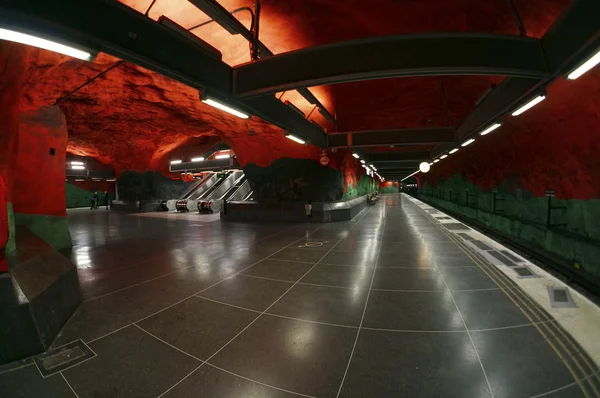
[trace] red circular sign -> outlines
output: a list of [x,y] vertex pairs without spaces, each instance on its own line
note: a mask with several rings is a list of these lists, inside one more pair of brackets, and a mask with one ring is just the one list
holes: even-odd
[[329,158],[326,156],[324,155],[320,157],[320,164],[324,166],[327,166],[329,163]]

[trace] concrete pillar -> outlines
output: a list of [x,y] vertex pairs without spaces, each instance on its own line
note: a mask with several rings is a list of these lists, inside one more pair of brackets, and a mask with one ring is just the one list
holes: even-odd
[[[0,248],[7,253],[15,252],[15,231],[12,205],[14,176],[13,171],[15,163],[18,144],[18,112],[27,62],[27,47],[4,41],[0,41],[0,97],[0,176],[4,179],[5,191],[5,203],[1,203],[3,216],[0,220],[4,225],[0,225]],[[0,271],[7,266],[4,262],[0,259]],[[8,230],[8,237],[4,236],[6,230]]]

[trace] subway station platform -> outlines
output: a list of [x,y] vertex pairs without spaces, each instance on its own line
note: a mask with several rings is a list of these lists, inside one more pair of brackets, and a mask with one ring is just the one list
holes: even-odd
[[84,302],[54,343],[58,353],[64,346],[81,359],[44,370],[44,361],[28,360],[0,369],[0,397],[470,397],[600,397],[598,362],[600,357],[600,311],[592,302],[519,255],[421,202],[402,194],[386,195],[349,222],[322,224],[246,224],[204,219],[157,217],[85,211],[72,212],[69,219],[74,246],[70,258],[77,264]]

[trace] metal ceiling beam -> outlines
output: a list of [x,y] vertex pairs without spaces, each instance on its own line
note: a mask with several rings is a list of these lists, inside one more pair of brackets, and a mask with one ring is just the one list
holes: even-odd
[[[188,0],[224,28],[231,34],[241,34],[248,42],[253,42],[253,34],[232,14],[215,0]],[[335,119],[318,99],[306,88],[300,88],[297,90],[311,105],[317,105],[322,111],[326,119],[335,123]],[[258,41],[258,46],[261,57],[270,57],[274,55],[262,42]]]
[[[471,114],[467,116],[457,128],[457,138],[459,142],[467,137],[480,131],[516,108],[537,91],[559,76],[567,73],[584,61],[600,48],[600,25],[597,18],[600,13],[600,2],[596,0],[578,0],[573,2],[542,38],[541,42],[550,74],[548,77],[537,79],[511,77],[506,79],[481,102]],[[440,146],[434,150],[432,154],[437,156],[449,148]]]
[[426,160],[430,158],[430,151],[402,151],[400,152],[390,152],[370,153],[368,156],[369,161],[377,166],[380,162],[387,163],[392,163],[401,164],[405,162],[410,162],[421,161]]
[[[386,172],[388,173],[391,171],[399,171],[416,170],[422,160],[418,160],[420,161],[402,163],[390,162],[382,162],[374,164],[378,171]],[[368,164],[374,163],[369,161]]]
[[482,130],[493,123],[494,119],[499,118],[505,114],[511,109],[523,98],[536,89],[541,87],[544,81],[537,79],[515,78],[506,78],[496,88],[491,91],[461,123],[457,128],[457,140],[462,141],[465,137]]
[[556,75],[569,72],[600,48],[600,24],[597,19],[600,14],[600,2],[596,0],[575,0],[563,13],[542,38],[542,44],[550,70]]
[[395,77],[445,75],[494,75],[536,78],[544,78],[550,76],[539,39],[518,36],[458,33],[454,34],[441,34],[390,36],[355,40],[308,48],[281,54],[234,68],[234,85],[236,97],[241,98],[312,86],[353,81]]
[[294,134],[322,148],[326,148],[326,136],[321,129],[284,105],[274,97],[268,96],[252,101],[239,102],[231,99],[232,86],[232,68],[209,54],[199,46],[175,32],[117,1],[87,0],[83,2],[78,0],[63,0],[58,7],[56,2],[44,0],[4,0],[0,5],[0,23],[6,26],[13,26],[19,30],[72,44],[78,43],[104,52],[163,75],[200,90],[205,89],[217,98],[226,99],[230,106],[260,117],[269,122],[284,129],[293,130]]
[[329,134],[329,147],[360,147],[396,145],[401,146],[431,144],[438,144],[442,143],[455,142],[455,131],[451,128],[423,128],[421,129],[408,129],[386,130],[362,131]]

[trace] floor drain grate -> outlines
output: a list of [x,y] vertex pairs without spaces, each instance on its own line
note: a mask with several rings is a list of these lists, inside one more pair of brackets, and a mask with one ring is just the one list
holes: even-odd
[[466,233],[457,233],[458,236],[467,241],[471,241],[476,240],[468,234]]
[[494,250],[494,249],[483,242],[475,240],[474,240],[470,242],[478,248],[485,251],[490,251]]
[[517,267],[517,264],[509,260],[509,259],[499,252],[495,251],[489,251],[488,253],[505,265],[509,267]]
[[470,230],[470,228],[460,223],[447,223],[443,224],[448,230]]
[[510,259],[515,262],[523,262],[523,260],[522,259],[517,257],[511,253],[505,250],[502,251],[503,255],[504,255]]
[[61,347],[57,349],[40,355],[34,358],[34,360],[39,370],[43,377],[48,377],[54,374],[79,364],[95,356],[95,354],[81,339]]
[[550,301],[552,308],[572,308],[576,307],[576,306],[568,289],[563,287],[559,287],[547,286]]
[[517,273],[517,274],[519,278],[537,278],[537,275],[532,272],[528,267],[523,266],[519,266],[512,269]]

